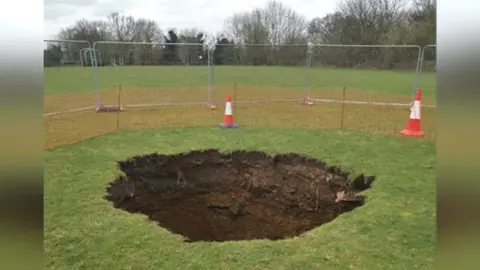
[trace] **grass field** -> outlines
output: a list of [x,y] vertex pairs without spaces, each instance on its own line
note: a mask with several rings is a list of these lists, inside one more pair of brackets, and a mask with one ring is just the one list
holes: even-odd
[[[71,146],[67,146],[45,151],[45,242],[46,268],[52,269],[282,269],[433,269],[435,248],[435,143],[431,141],[403,138],[396,136],[383,136],[354,132],[322,131],[307,129],[244,127],[237,130],[221,130],[215,127],[188,127],[130,131],[123,131],[86,140]],[[181,236],[172,234],[149,221],[143,215],[135,215],[113,208],[110,203],[103,199],[107,182],[112,181],[118,173],[115,162],[130,156],[153,152],[174,153],[203,148],[218,148],[223,150],[242,149],[255,149],[271,153],[284,152],[295,152],[322,159],[330,164],[341,165],[356,172],[377,175],[374,187],[364,193],[368,196],[367,204],[297,238],[275,242],[264,240],[215,243],[184,243]]]
[[[310,87],[314,89],[328,89],[345,87],[377,92],[404,95],[411,95],[414,73],[410,71],[392,71],[388,70],[350,69],[312,68],[308,70],[300,67],[283,67],[217,66],[213,68],[215,85],[231,85],[235,83],[246,85],[252,85],[294,87],[304,87],[306,75],[308,71]],[[90,92],[95,90],[115,88],[120,84],[126,87],[149,88],[168,88],[173,87],[188,88],[208,85],[208,68],[203,66],[183,67],[174,66],[126,67],[100,67],[95,70],[89,67],[71,68],[45,68],[45,94],[69,94],[75,92]],[[426,72],[421,74],[421,86],[426,96],[435,96],[435,74]]]
[[[119,115],[113,114],[97,114],[92,110],[67,116],[48,117],[45,122],[46,138],[45,148],[50,148],[121,129],[149,128],[179,126],[217,126],[223,118],[222,108],[227,94],[234,95],[235,116],[239,125],[246,126],[269,126],[356,130],[385,134],[398,134],[408,119],[408,107],[379,106],[317,102],[314,106],[306,107],[297,102],[281,103],[271,103],[280,100],[299,100],[304,97],[306,70],[302,68],[276,67],[250,67],[218,66],[214,69],[214,84],[212,94],[212,100],[220,109],[212,112],[203,106],[185,106],[146,108],[130,108]],[[45,68],[45,113],[50,113],[94,106],[99,91],[102,102],[106,104],[117,104],[119,99],[119,84],[122,88],[119,102],[123,105],[138,105],[152,103],[164,103],[175,104],[192,102],[203,103],[208,102],[208,68],[197,67],[102,67],[95,71],[91,68]],[[395,71],[379,70],[312,68],[309,72],[309,97],[313,99],[325,99],[408,104],[412,100],[414,73],[409,71]],[[435,73],[421,73],[420,84],[423,90],[423,105],[435,106]],[[428,138],[435,138],[435,108],[425,107],[422,112],[423,125]],[[269,103],[241,103],[247,101],[272,101]]]
[[[150,108],[128,108],[122,113],[96,113],[92,110],[66,115],[45,117],[45,242],[46,268],[52,269],[341,269],[432,269],[435,249],[435,142],[435,108],[422,108],[422,120],[427,139],[401,138],[398,134],[408,120],[409,108],[316,102],[312,107],[293,102],[245,104],[239,102],[249,100],[300,99],[303,95],[306,70],[299,68],[251,67],[214,67],[215,84],[212,97],[219,105],[219,109],[213,111],[201,106],[177,106]],[[364,193],[369,197],[366,205],[296,238],[276,242],[264,240],[215,243],[184,243],[180,235],[175,235],[149,221],[143,215],[134,215],[115,209],[104,199],[106,184],[117,176],[116,161],[130,156],[154,152],[173,153],[202,148],[237,149],[252,149],[275,153],[294,152],[322,159],[330,164],[344,166],[356,172],[377,175],[374,187]],[[118,97],[118,85],[122,86],[121,104],[137,104],[171,102],[207,102],[207,69],[203,67],[121,67],[100,69],[96,78],[91,68],[45,68],[45,113],[95,105],[96,94],[93,90],[101,89],[102,102],[116,104]],[[326,99],[409,103],[412,95],[413,73],[404,71],[322,69],[311,69],[309,97]],[[235,94],[234,115],[240,129],[227,131],[217,128],[223,117],[223,103],[227,93]],[[424,73],[421,78],[425,104],[435,105],[435,74]]]

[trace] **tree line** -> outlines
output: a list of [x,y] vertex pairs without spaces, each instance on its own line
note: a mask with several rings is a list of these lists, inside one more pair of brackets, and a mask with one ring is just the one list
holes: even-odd
[[[72,64],[92,65],[92,54],[99,65],[206,65],[208,57],[206,47],[215,45],[212,56],[215,65],[304,65],[309,64],[345,67],[406,68],[414,68],[418,57],[418,51],[414,48],[348,47],[314,47],[309,49],[308,44],[383,45],[416,45],[423,46],[436,43],[436,0],[342,0],[333,13],[308,20],[292,8],[278,1],[272,1],[262,8],[234,14],[227,18],[222,32],[213,36],[196,28],[186,29],[168,29],[165,33],[156,21],[112,12],[105,20],[81,20],[59,32],[57,38],[63,40],[85,40],[92,44],[98,41],[111,41],[113,44],[97,43],[95,52],[82,54],[84,62],[80,63],[80,50],[89,46],[79,43],[49,43],[44,52],[45,66]],[[425,61],[433,60],[434,54],[425,54]],[[249,46],[244,44],[267,44],[268,46]],[[142,42],[151,44],[127,44],[132,42]],[[199,45],[181,45],[186,43]]]

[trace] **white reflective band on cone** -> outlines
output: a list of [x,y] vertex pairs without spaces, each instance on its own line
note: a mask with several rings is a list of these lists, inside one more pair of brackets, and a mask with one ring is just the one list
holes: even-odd
[[420,101],[415,100],[413,104],[413,107],[411,108],[410,119],[420,119],[420,115],[421,115],[420,109],[421,105],[420,106]]
[[230,102],[226,102],[225,113],[225,115],[232,115],[232,109],[231,104]]

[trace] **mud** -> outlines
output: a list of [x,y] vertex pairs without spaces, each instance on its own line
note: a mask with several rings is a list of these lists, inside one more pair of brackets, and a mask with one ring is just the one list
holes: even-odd
[[124,173],[108,185],[106,199],[112,202],[114,207],[133,213],[141,213],[173,233],[183,235],[186,242],[205,241],[221,241],[263,239],[277,240],[294,237],[334,219],[342,213],[351,211],[365,203],[365,197],[356,193],[369,188],[376,177],[360,175],[352,178],[349,173],[335,166],[329,166],[321,161],[296,154],[281,154],[273,156],[257,151],[236,151],[225,153],[211,149],[171,155],[155,154],[133,157],[127,160],[118,162],[119,168]]

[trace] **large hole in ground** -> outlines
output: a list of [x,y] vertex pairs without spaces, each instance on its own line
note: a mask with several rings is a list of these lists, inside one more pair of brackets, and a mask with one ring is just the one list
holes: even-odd
[[113,202],[114,207],[133,213],[143,213],[163,227],[174,233],[183,235],[188,242],[201,241],[220,241],[262,239],[276,240],[293,237],[332,220],[342,213],[350,211],[364,204],[365,197],[356,193],[370,187],[375,177],[360,174],[350,181],[348,173],[335,166],[327,166],[324,162],[296,154],[281,154],[273,156],[257,151],[234,151],[230,153],[223,153],[213,149],[172,155],[154,154],[134,157],[117,163],[124,174],[108,185],[106,199]]

